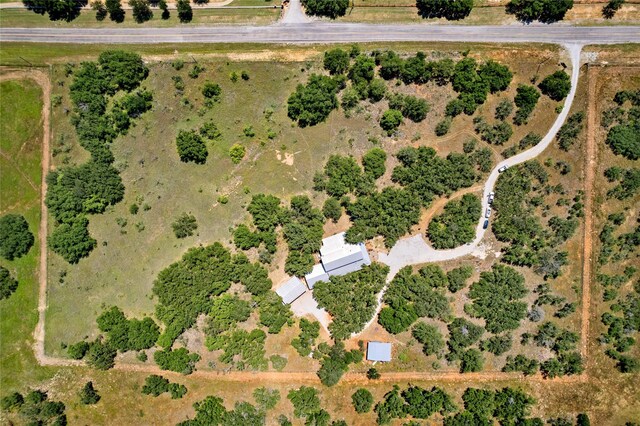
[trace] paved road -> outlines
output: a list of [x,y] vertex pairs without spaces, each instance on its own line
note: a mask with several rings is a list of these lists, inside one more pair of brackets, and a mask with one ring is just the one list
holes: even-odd
[[349,42],[438,41],[519,43],[532,42],[563,44],[612,44],[640,42],[640,26],[578,27],[555,25],[466,26],[417,24],[403,25],[322,22],[315,21],[307,23],[279,23],[268,26],[231,26],[152,28],[104,28],[100,29],[60,28],[0,28],[0,42],[81,43],[120,43],[137,44],[160,43],[315,43]]
[[290,0],[289,4],[286,8],[284,16],[281,22],[283,24],[304,24],[309,22],[310,20],[305,13],[302,8],[300,0]]

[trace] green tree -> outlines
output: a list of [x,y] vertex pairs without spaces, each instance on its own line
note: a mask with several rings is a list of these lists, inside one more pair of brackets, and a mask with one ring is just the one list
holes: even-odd
[[427,236],[436,249],[450,249],[472,241],[475,236],[475,226],[481,213],[481,203],[478,197],[473,194],[465,194],[461,200],[453,200],[446,204],[442,214],[434,217],[431,221],[428,226]]
[[263,410],[268,410],[273,409],[277,405],[280,400],[280,392],[276,389],[270,389],[265,387],[261,387],[255,389],[253,393],[254,398],[259,407]]
[[320,400],[318,394],[319,394],[318,390],[312,387],[303,386],[298,389],[289,391],[287,398],[290,400],[294,407],[294,416],[298,418],[305,418],[321,410]]
[[0,255],[10,261],[20,257],[26,254],[32,246],[34,242],[34,237],[30,230],[27,221],[23,216],[16,214],[7,214],[0,217]]
[[89,343],[85,341],[81,341],[74,344],[72,344],[67,347],[67,353],[70,358],[78,360],[84,358],[90,347]]
[[423,322],[420,322],[414,326],[412,330],[412,335],[417,341],[423,345],[423,351],[427,356],[431,355],[438,354],[444,349],[445,343],[441,333],[435,326],[427,324]]
[[101,370],[107,370],[111,368],[115,365],[115,358],[118,351],[110,345],[109,342],[104,342],[97,340],[90,344],[89,350],[87,351],[86,358],[87,364],[92,367]]
[[382,129],[386,131],[389,136],[393,135],[397,130],[400,125],[403,121],[403,115],[401,111],[391,109],[384,112],[380,120],[380,125]]
[[526,124],[529,117],[533,111],[540,97],[540,92],[533,86],[521,84],[517,89],[517,93],[514,100],[515,104],[518,108],[513,122],[518,125]]
[[219,84],[206,81],[202,89],[202,93],[205,98],[210,100],[214,102],[219,102],[222,90]]
[[563,20],[567,11],[573,7],[573,0],[511,0],[506,7],[507,13],[515,15],[517,19],[523,22],[528,23],[532,22],[536,20],[545,23],[551,23]]
[[83,387],[79,393],[80,402],[85,405],[92,405],[97,403],[101,398],[97,391],[95,389],[92,382],[88,381]]
[[444,0],[417,0],[418,14],[424,18],[445,18],[448,20],[460,20],[466,18],[470,13],[473,7],[473,0],[460,0],[456,1]]
[[344,74],[348,70],[350,62],[349,53],[339,48],[337,48],[324,52],[324,68],[329,71],[331,75],[340,74]]
[[182,162],[194,162],[197,164],[205,164],[208,155],[208,151],[205,143],[198,133],[193,130],[188,131],[180,130],[176,139],[177,151]]
[[385,163],[387,158],[386,152],[380,148],[371,148],[363,157],[362,163],[363,161],[364,172],[370,175],[375,179],[377,179],[385,173],[386,169]]
[[564,71],[557,71],[546,77],[538,86],[542,92],[544,94],[556,101],[561,101],[568,95],[571,89],[571,83],[570,76]]
[[607,143],[616,155],[621,155],[630,160],[636,161],[636,160],[640,159],[640,120],[638,120],[634,123],[616,125],[609,130],[606,140]]
[[161,376],[157,375],[150,375],[145,378],[145,383],[142,388],[142,393],[148,395],[152,395],[156,397],[166,392],[168,392],[169,388],[169,380]]
[[609,2],[604,6],[602,10],[602,14],[605,19],[612,19],[625,2],[625,0],[609,0]]
[[340,89],[336,80],[326,76],[312,74],[309,79],[306,85],[298,85],[295,92],[288,99],[288,115],[292,120],[297,121],[300,127],[312,126],[325,121],[331,112],[338,107],[337,93]]
[[489,85],[490,92],[494,93],[506,90],[509,86],[513,78],[513,74],[508,67],[492,60],[490,60],[479,67],[478,74],[483,81]]
[[333,197],[329,197],[325,202],[323,208],[323,213],[326,219],[331,219],[336,224],[342,215],[342,208],[340,204],[339,200]]
[[121,4],[121,0],[106,0],[105,4],[107,10],[109,14],[109,18],[113,21],[119,23],[123,22],[125,17],[125,12]]
[[22,2],[25,8],[41,15],[48,14],[50,20],[53,21],[63,20],[67,22],[71,22],[80,15],[81,8],[87,5],[87,0],[61,0],[54,2],[47,0],[23,0]]
[[369,390],[361,388],[352,394],[352,403],[354,408],[356,412],[361,414],[370,412],[372,408],[374,400],[373,396]]
[[181,213],[172,224],[172,228],[175,235],[179,239],[194,235],[194,234],[197,229],[197,222],[195,216],[187,213]]
[[88,230],[89,221],[85,216],[80,216],[68,223],[63,223],[56,227],[48,239],[48,244],[50,249],[61,256],[68,262],[73,264],[78,263],[81,258],[87,257],[96,245],[96,240],[91,237]]
[[18,281],[14,278],[10,274],[9,270],[2,266],[0,266],[0,300],[8,298],[14,293],[18,286]]
[[469,296],[474,302],[465,306],[465,311],[475,317],[485,318],[487,331],[497,333],[518,328],[522,319],[526,316],[527,303],[517,300],[524,297],[528,292],[524,284],[524,276],[511,267],[499,264],[494,264],[491,271],[481,272],[479,281],[471,285]]
[[168,370],[181,373],[187,375],[192,373],[195,369],[195,363],[200,360],[200,356],[195,353],[191,353],[185,348],[180,348],[175,350],[167,349],[169,350],[156,351],[154,354],[154,360],[162,370]]
[[148,0],[128,0],[128,5],[132,8],[132,12],[134,19],[137,23],[143,23],[152,19],[153,15]]
[[188,0],[177,0],[176,4],[178,17],[181,23],[186,23],[190,22],[193,18],[193,11],[191,6]]
[[225,294],[213,300],[211,304],[211,309],[209,314],[207,334],[212,335],[216,335],[234,327],[239,323],[246,321],[249,317],[252,310],[249,302],[242,300],[235,296]]
[[306,13],[313,16],[327,17],[333,19],[344,16],[349,5],[349,0],[302,0],[302,4],[305,8]]

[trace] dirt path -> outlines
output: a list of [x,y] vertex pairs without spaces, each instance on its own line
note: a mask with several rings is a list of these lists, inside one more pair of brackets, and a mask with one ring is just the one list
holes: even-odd
[[593,196],[596,160],[596,116],[597,112],[596,103],[596,86],[598,79],[600,69],[596,67],[589,67],[587,73],[588,87],[587,100],[588,104],[587,119],[587,125],[585,179],[585,215],[584,230],[583,253],[583,273],[581,327],[581,340],[580,351],[585,363],[588,361],[588,350],[590,319],[591,280],[592,276],[592,256],[593,240],[592,235],[593,229]]
[[[48,226],[47,222],[48,216],[45,198],[47,188],[46,177],[50,168],[50,112],[51,86],[49,76],[43,70],[28,69],[30,70],[12,70],[0,75],[0,81],[7,80],[28,79],[33,81],[41,87],[43,104],[42,115],[43,132],[42,147],[42,174],[40,191],[41,195],[40,199],[41,215],[39,234],[40,255],[38,277],[39,286],[38,307],[38,322],[34,334],[34,341],[33,345],[35,357],[40,365],[77,365],[72,360],[54,359],[47,357],[44,350],[45,313],[47,304],[47,242]],[[30,182],[33,187],[37,188]]]

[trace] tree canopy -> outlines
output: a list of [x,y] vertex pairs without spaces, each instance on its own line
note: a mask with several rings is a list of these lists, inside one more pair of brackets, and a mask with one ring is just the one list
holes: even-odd
[[518,20],[526,23],[530,23],[537,20],[543,23],[551,23],[563,20],[567,11],[573,8],[573,0],[511,0],[506,7],[507,13],[515,15]]
[[427,236],[436,249],[450,249],[472,241],[475,236],[475,228],[481,213],[481,203],[478,197],[472,194],[466,194],[459,200],[454,200],[447,203],[442,214],[434,217],[431,221],[428,226]]
[[288,98],[288,115],[292,120],[297,121],[300,127],[312,126],[325,121],[331,112],[338,107],[338,100],[336,95],[339,91],[339,87],[337,81],[329,77],[315,74],[312,74],[309,79],[306,85],[298,85],[295,92]]
[[344,16],[349,6],[349,0],[302,0],[302,4],[305,8],[306,13],[313,16],[327,17],[333,19]]
[[23,256],[27,253],[34,243],[34,237],[30,230],[27,221],[23,216],[16,214],[7,214],[0,217],[0,255],[10,261]]
[[567,96],[571,89],[571,81],[570,77],[566,72],[561,70],[562,71],[557,71],[545,78],[539,85],[539,87],[543,94],[548,96],[555,101],[561,101]]
[[418,14],[424,18],[445,18],[448,20],[460,20],[466,18],[470,13],[473,7],[473,0],[458,0],[454,1],[446,0],[417,0]]

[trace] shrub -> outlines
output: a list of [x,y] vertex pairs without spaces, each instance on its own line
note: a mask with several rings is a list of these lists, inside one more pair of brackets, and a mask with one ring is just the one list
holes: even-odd
[[10,261],[20,257],[26,254],[32,246],[34,242],[34,237],[30,230],[27,221],[23,216],[15,214],[7,214],[0,217],[0,255]]
[[340,74],[344,74],[348,70],[350,62],[349,53],[339,48],[337,48],[324,52],[324,68],[329,71],[331,75]]
[[445,343],[441,333],[439,331],[435,326],[427,324],[423,322],[420,322],[414,326],[412,330],[412,335],[417,341],[423,345],[423,351],[425,355],[437,355],[444,349]]
[[379,148],[373,148],[366,153],[363,157],[362,163],[363,161],[364,172],[376,179],[380,177],[385,173],[386,169],[385,163],[387,158],[387,155],[385,151]]
[[206,81],[202,89],[202,93],[205,98],[213,102],[217,102],[220,100],[220,96],[222,92],[221,88],[218,84]]
[[382,129],[386,131],[389,136],[393,135],[397,130],[400,125],[403,121],[403,115],[401,111],[391,109],[384,112],[380,120],[380,125]]
[[14,293],[18,286],[18,281],[12,277],[8,269],[0,265],[0,300],[8,298]]
[[92,405],[97,403],[101,398],[97,391],[95,389],[92,382],[88,381],[79,393],[80,402],[85,405]]
[[515,104],[518,108],[513,122],[518,125],[526,124],[529,117],[533,111],[540,97],[540,92],[533,86],[521,84],[517,89],[517,93],[514,100]]
[[172,228],[175,235],[179,239],[194,235],[194,234],[197,229],[197,222],[195,216],[191,215],[187,213],[182,213],[172,224]]
[[288,115],[292,120],[297,121],[300,127],[312,126],[325,121],[333,110],[337,108],[338,102],[336,94],[339,90],[338,82],[330,77],[312,74],[309,79],[306,86],[298,85],[295,92],[288,98]]
[[342,208],[340,204],[339,200],[333,197],[329,197],[325,202],[323,208],[323,214],[327,219],[331,219],[336,224],[342,215]]
[[460,20],[466,18],[470,13],[473,7],[473,0],[462,0],[453,2],[449,0],[417,0],[418,14],[423,18],[444,18],[448,20]]
[[167,349],[160,351],[154,352],[154,360],[161,369],[177,372],[187,375],[192,373],[195,368],[195,363],[200,360],[200,356],[195,353],[191,353],[185,348],[180,348],[175,350]]
[[561,101],[568,95],[571,89],[571,83],[570,76],[564,71],[556,71],[556,72],[546,77],[538,86],[542,92],[544,94],[556,101]]
[[354,408],[357,413],[361,414],[370,412],[372,408],[374,400],[371,392],[363,388],[361,388],[352,394],[352,403]]
[[180,130],[176,139],[177,151],[182,162],[194,162],[197,164],[205,164],[208,154],[206,145],[200,136],[193,130],[188,131]]
[[91,237],[88,231],[88,220],[85,216],[80,216],[68,223],[63,223],[54,229],[48,240],[48,244],[51,250],[63,257],[68,262],[73,264],[78,263],[81,258],[88,256],[96,245],[96,240]]
[[236,143],[236,144],[232,145],[229,150],[229,155],[233,164],[239,164],[245,156],[246,154],[246,148],[242,145]]
[[307,14],[314,16],[329,17],[327,18],[335,19],[341,16],[344,16],[349,5],[349,0],[333,0],[329,1],[325,0],[301,0]]

